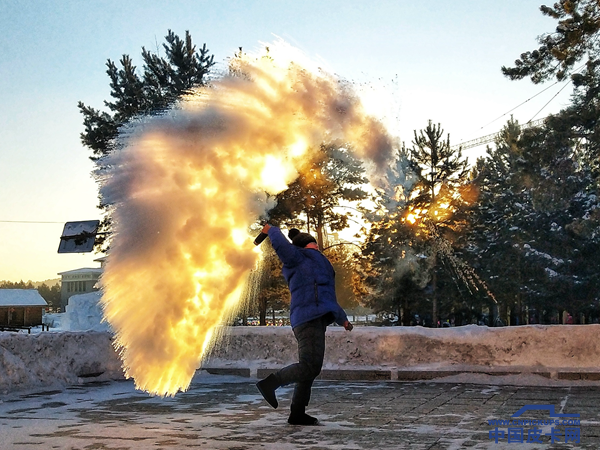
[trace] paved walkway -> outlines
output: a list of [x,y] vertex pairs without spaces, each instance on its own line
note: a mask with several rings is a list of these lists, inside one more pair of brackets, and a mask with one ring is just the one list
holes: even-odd
[[[459,449],[600,449],[600,386],[532,387],[419,382],[316,381],[313,391],[313,398],[308,412],[322,420],[318,427],[288,426],[287,419],[291,387],[279,389],[280,408],[274,411],[261,398],[254,385],[256,380],[232,376],[200,375],[195,378],[189,391],[166,399],[151,397],[135,390],[129,381],[79,385],[62,390],[43,390],[0,397],[0,446],[1,450],[16,449],[230,449],[234,450],[257,449],[276,450],[299,449],[420,449],[424,450]],[[526,443],[532,426],[513,426],[509,437],[507,426],[490,425],[489,420],[506,420],[526,405],[553,405],[557,414],[580,414],[580,424],[539,427],[541,444]],[[550,420],[549,410],[526,411],[519,419]],[[550,444],[553,427],[556,443]],[[566,431],[570,436],[569,442],[564,444]]]

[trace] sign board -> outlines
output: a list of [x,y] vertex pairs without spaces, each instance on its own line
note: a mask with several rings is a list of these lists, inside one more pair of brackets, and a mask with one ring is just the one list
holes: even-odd
[[93,249],[100,221],[98,219],[89,221],[67,222],[64,227],[61,238],[58,250],[58,253],[82,253],[91,252]]

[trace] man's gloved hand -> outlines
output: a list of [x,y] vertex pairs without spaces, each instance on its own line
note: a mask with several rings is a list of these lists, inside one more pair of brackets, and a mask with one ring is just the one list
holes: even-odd
[[351,331],[353,328],[353,326],[347,319],[342,326],[346,329],[344,330]]
[[259,245],[268,237],[268,230],[269,230],[271,226],[267,223],[268,224],[265,224],[260,234],[256,237],[254,241],[254,245],[258,246]]

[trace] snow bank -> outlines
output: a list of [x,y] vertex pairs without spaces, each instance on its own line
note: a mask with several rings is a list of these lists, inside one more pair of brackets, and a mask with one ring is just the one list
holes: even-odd
[[[566,372],[593,372],[598,376],[592,379],[600,380],[600,347],[597,337],[600,333],[600,325],[539,325],[497,328],[473,326],[437,329],[417,327],[355,327],[351,333],[339,327],[329,327],[326,337],[327,343],[324,370],[421,370],[467,369],[479,368],[482,373],[514,366],[513,374],[545,372],[560,370]],[[62,386],[91,380],[122,379],[121,363],[111,344],[112,334],[105,332],[42,332],[35,334],[0,332],[0,393],[16,389],[57,384]],[[226,327],[221,330],[223,338],[202,367],[208,369],[249,369],[254,377],[260,369],[275,369],[296,361],[297,347],[290,327]]]
[[[386,367],[428,369],[458,366],[473,366],[496,367],[516,366],[532,368],[562,368],[600,370],[600,345],[597,337],[600,333],[600,325],[559,325],[549,326],[537,325],[513,327],[493,328],[471,325],[463,327],[432,329],[420,327],[356,327],[350,333],[339,327],[329,327],[326,337],[327,344],[325,368]],[[223,343],[213,351],[207,365],[217,367],[246,367],[260,365],[279,367],[296,361],[296,345],[291,329],[287,327],[234,327],[225,330]]]
[[123,379],[121,363],[111,344],[111,337],[110,333],[90,332],[72,332],[28,334],[5,332],[0,332],[0,392],[5,394],[17,388],[28,388],[38,386],[63,386],[75,384],[88,380]]
[[70,296],[65,313],[44,315],[43,321],[53,332],[42,332],[40,327],[31,330],[33,334],[27,334],[7,332],[0,332],[0,393],[18,389],[39,386],[64,386],[91,380],[124,379],[120,359],[111,345],[112,336],[109,325],[102,321],[102,311],[99,303],[101,292],[92,292],[85,294]]

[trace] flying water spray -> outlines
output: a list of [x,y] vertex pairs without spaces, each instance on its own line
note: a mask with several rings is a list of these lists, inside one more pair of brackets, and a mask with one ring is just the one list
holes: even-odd
[[217,327],[235,310],[249,274],[259,260],[259,249],[252,244],[257,231],[251,231],[258,218],[271,208],[270,197],[286,189],[318,151],[322,143],[341,142],[363,161],[374,183],[386,183],[383,176],[393,159],[392,140],[381,123],[367,114],[348,83],[302,62],[303,56],[284,42],[271,46],[268,56],[256,57],[240,56],[229,60],[229,71],[211,82],[210,87],[198,89],[163,115],[136,120],[122,131],[118,140],[119,148],[103,160],[98,175],[102,200],[111,206],[113,233],[102,282],[104,316],[115,331],[115,345],[121,356],[126,376],[134,379],[137,388],[156,395],[171,396],[187,389],[194,374],[214,342]]

